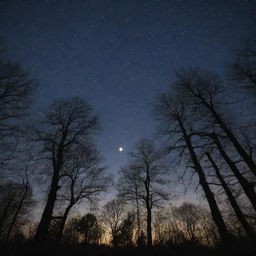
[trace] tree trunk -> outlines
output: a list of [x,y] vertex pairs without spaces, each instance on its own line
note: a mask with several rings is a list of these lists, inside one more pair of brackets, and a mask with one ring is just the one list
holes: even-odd
[[216,134],[214,134],[213,138],[216,145],[221,155],[228,165],[239,182],[248,198],[252,205],[255,211],[256,211],[256,194],[254,190],[252,185],[245,179],[238,169],[235,164],[229,157],[226,153],[218,138]]
[[45,208],[43,213],[35,235],[35,241],[40,242],[42,242],[46,240],[47,238],[48,230],[52,217],[54,206],[56,200],[57,192],[59,188],[58,184],[59,178],[59,174],[60,168],[58,171],[58,169],[54,171],[51,185],[50,190]]
[[188,148],[190,155],[194,165],[195,170],[197,173],[199,178],[199,182],[202,187],[208,202],[213,220],[217,227],[221,238],[223,242],[223,243],[227,243],[230,241],[230,237],[224,221],[221,214],[214,196],[207,182],[204,171],[203,170],[194,150],[190,137],[188,136],[186,131],[181,121],[182,120],[179,120],[179,124],[183,134],[184,139]]
[[150,183],[151,181],[149,173],[149,168],[147,165],[146,174],[146,179],[144,182],[146,193],[146,199],[145,201],[147,213],[147,247],[152,247],[152,212],[151,213],[152,208],[152,204],[150,196]]
[[152,247],[152,228],[151,226],[152,222],[152,217],[151,208],[148,204],[147,209],[147,245],[148,247]]
[[136,210],[137,224],[137,235],[138,233],[137,237],[141,236],[140,235],[141,230],[140,217],[140,211],[138,198],[136,193],[136,200],[135,198],[136,202]]
[[61,242],[61,241],[63,234],[64,229],[67,218],[70,211],[74,204],[72,203],[70,203],[66,209],[63,216],[62,221],[61,220],[59,231],[57,235],[57,242]]
[[[59,188],[59,175],[62,168],[63,162],[63,157],[64,143],[67,135],[67,131],[66,129],[62,136],[61,141],[58,147],[56,159],[53,157],[52,161],[53,169],[53,173],[51,185],[50,190],[45,208],[39,224],[35,235],[35,241],[40,242],[44,242],[47,238],[49,226],[52,219],[52,216],[55,203],[57,195],[57,192]],[[54,151],[53,154],[54,156]]]
[[206,154],[212,165],[215,171],[215,173],[222,186],[235,213],[237,218],[242,225],[249,238],[250,238],[252,242],[256,241],[255,238],[255,234],[253,230],[247,221],[238,204],[230,189],[229,188],[221,174],[219,169],[217,165],[211,156],[210,153],[207,152]]

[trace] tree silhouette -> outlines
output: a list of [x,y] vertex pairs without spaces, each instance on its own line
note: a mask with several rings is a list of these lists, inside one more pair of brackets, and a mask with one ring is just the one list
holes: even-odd
[[[181,150],[181,156],[186,150],[189,156],[189,162],[191,162],[190,168],[196,172],[198,176],[200,184],[204,192],[211,210],[212,217],[217,227],[223,242],[228,243],[230,239],[229,233],[225,224],[219,208],[216,201],[214,194],[211,189],[207,181],[205,173],[200,163],[196,150],[198,148],[193,144],[195,143],[192,139],[191,134],[193,130],[193,125],[191,121],[191,115],[187,105],[184,101],[184,98],[179,97],[179,95],[174,96],[173,92],[171,93],[166,93],[162,94],[158,101],[155,108],[156,112],[157,118],[162,124],[161,131],[163,135],[167,136],[168,142],[168,150]],[[198,147],[201,148],[202,146]]]
[[105,224],[105,225],[109,227],[112,240],[112,244],[114,247],[118,246],[118,237],[119,229],[121,225],[125,213],[124,212],[125,207],[123,201],[119,199],[113,199],[105,204],[103,207],[102,214],[103,221]]
[[83,239],[85,244],[87,245],[93,243],[97,243],[99,240],[101,236],[101,230],[99,224],[98,224],[96,216],[90,213],[88,213],[80,219],[77,223],[77,228],[78,232],[82,234],[84,239]]
[[167,176],[168,170],[163,162],[164,154],[157,149],[153,142],[149,140],[143,139],[137,143],[135,147],[135,151],[130,153],[130,164],[123,168],[120,173],[119,194],[123,197],[127,199],[133,199],[142,201],[147,212],[147,243],[150,248],[152,245],[152,208],[158,205],[164,200],[168,200],[170,193],[167,193],[165,189],[168,182]]
[[206,155],[209,160],[211,164],[214,169],[216,176],[220,182],[220,183],[224,190],[227,196],[230,203],[233,208],[236,215],[236,216],[242,225],[247,234],[252,241],[252,242],[255,241],[255,233],[253,229],[248,222],[245,217],[245,216],[241,210],[232,192],[222,175],[220,170],[215,161],[209,152],[206,152]]
[[182,97],[186,100],[187,105],[195,112],[200,113],[201,117],[203,115],[203,120],[207,120],[208,128],[210,125],[216,129],[220,129],[230,141],[233,146],[247,165],[251,171],[256,177],[256,163],[244,147],[237,137],[230,123],[225,119],[223,114],[220,110],[224,100],[220,97],[223,90],[221,84],[220,80],[215,74],[205,71],[198,69],[189,69],[187,70],[183,70],[177,73],[177,78],[176,85],[180,95]]
[[61,188],[58,192],[58,196],[57,197],[60,202],[65,208],[63,216],[61,216],[60,228],[57,240],[61,240],[66,220],[70,211],[75,205],[80,204],[86,199],[89,203],[94,203],[97,201],[100,194],[107,189],[110,180],[108,176],[105,175],[105,168],[101,166],[103,159],[99,152],[95,149],[94,145],[90,145],[88,144],[86,148],[79,145],[75,151],[69,155],[69,159],[64,163],[62,172],[61,177],[60,184],[59,182]]
[[197,242],[197,227],[200,221],[200,208],[193,204],[191,203],[185,202],[180,206],[178,207],[173,210],[174,214],[175,217],[182,223],[183,223],[184,228],[190,241],[195,242]]
[[[32,198],[32,190],[29,184],[27,177],[24,177],[23,183],[8,182],[0,185],[0,238],[4,240],[9,240],[11,236],[17,232],[19,227],[22,222],[21,219],[27,216],[33,205],[34,201]],[[15,227],[15,232],[14,230]]]
[[32,103],[32,98],[34,94],[36,87],[36,83],[30,77],[29,73],[25,72],[19,63],[8,60],[3,56],[4,40],[0,40],[0,152],[1,150],[0,159],[0,166],[5,165],[7,161],[15,158],[14,154],[16,150],[18,142],[18,138],[22,135],[24,131],[22,121],[28,116]]
[[41,149],[41,154],[52,164],[52,175],[50,189],[45,207],[35,236],[35,240],[40,241],[46,240],[49,225],[52,218],[53,211],[58,191],[60,187],[59,182],[61,178],[61,173],[64,164],[72,153],[76,149],[77,145],[85,146],[90,143],[94,135],[98,128],[98,118],[93,113],[92,109],[85,100],[78,97],[74,97],[68,99],[58,100],[53,103],[43,114],[42,120],[40,121],[38,126],[34,128],[35,132],[34,140],[37,142]]
[[116,242],[115,241],[116,245],[124,247],[129,247],[133,245],[133,236],[134,222],[135,218],[134,214],[128,212],[127,216],[124,219],[120,225],[118,229],[118,231],[115,238]]
[[142,230],[141,229],[141,198],[141,182],[139,179],[139,170],[136,168],[132,168],[135,167],[131,164],[126,166],[121,167],[120,174],[117,186],[118,193],[118,197],[119,197],[126,202],[130,203],[135,207],[136,211],[137,233],[137,239],[141,234]]

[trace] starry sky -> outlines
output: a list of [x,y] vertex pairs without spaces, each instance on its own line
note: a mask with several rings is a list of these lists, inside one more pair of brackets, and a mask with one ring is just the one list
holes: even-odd
[[[256,0],[131,0],[0,0],[0,34],[5,37],[9,48],[8,56],[14,60],[19,61],[22,65],[40,84],[40,90],[36,97],[37,107],[44,108],[56,98],[78,95],[85,98],[100,115],[102,130],[98,140],[99,147],[104,155],[110,172],[117,173],[119,166],[126,163],[127,157],[126,152],[132,149],[135,142],[140,138],[152,136],[155,131],[155,123],[151,111],[151,104],[157,94],[166,90],[175,76],[175,71],[182,67],[200,66],[221,73],[225,65],[230,59],[232,55],[232,49],[236,47],[241,39],[250,37],[256,31]],[[125,149],[121,152],[117,151],[119,146]]]

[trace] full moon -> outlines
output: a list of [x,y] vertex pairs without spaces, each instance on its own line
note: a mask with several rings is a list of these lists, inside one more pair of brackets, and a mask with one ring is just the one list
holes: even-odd
[[123,147],[120,146],[118,149],[119,152],[122,152],[124,150]]

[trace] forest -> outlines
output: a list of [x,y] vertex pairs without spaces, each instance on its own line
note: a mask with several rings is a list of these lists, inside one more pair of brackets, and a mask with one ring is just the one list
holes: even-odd
[[[6,57],[7,43],[2,38],[0,61],[0,162],[1,173],[0,192],[0,245],[7,255],[32,255],[36,253],[40,255],[121,255],[140,254],[187,255],[254,255],[256,242],[256,140],[255,136],[256,82],[256,39],[244,40],[234,51],[232,63],[227,63],[221,75],[198,67],[182,68],[177,71],[175,80],[170,82],[169,90],[156,96],[150,110],[155,120],[157,129],[151,138],[141,138],[128,153],[128,163],[121,167],[117,176],[113,177],[105,166],[104,157],[97,145],[97,137],[102,128],[99,118],[101,113],[97,113],[87,100],[79,96],[56,99],[53,103],[38,111],[35,107],[39,85],[32,75],[23,69],[21,64]],[[176,191],[179,186],[184,191],[191,187],[203,199],[198,200],[184,201],[183,194]],[[109,200],[102,202],[101,198],[106,193],[110,193]]]

